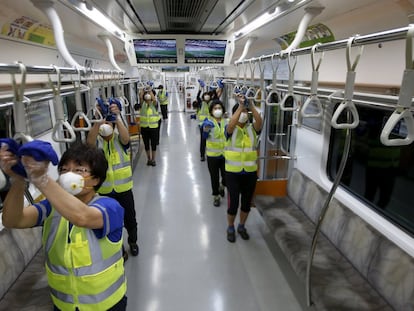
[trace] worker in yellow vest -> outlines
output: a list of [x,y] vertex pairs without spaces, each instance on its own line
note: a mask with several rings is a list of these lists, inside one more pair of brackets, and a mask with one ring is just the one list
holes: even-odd
[[[210,175],[213,199],[213,206],[220,206],[220,196],[224,198],[225,180],[225,171],[224,148],[226,140],[224,132],[227,121],[224,117],[225,109],[224,104],[220,101],[217,100],[212,102],[209,108],[209,117],[205,119],[202,125],[203,131],[203,135],[206,139],[206,147],[207,163]],[[221,176],[221,184],[220,181],[220,174]]]
[[156,161],[155,161],[157,146],[159,143],[159,133],[160,117],[156,106],[157,104],[155,96],[151,88],[147,88],[142,91],[140,98],[142,103],[140,111],[140,122],[141,132],[147,157],[147,166],[156,166]]
[[[48,175],[49,161],[40,160],[35,156],[23,156],[21,161],[30,181],[46,198],[38,203],[24,207],[24,198],[26,183],[24,177],[15,173],[12,169],[20,159],[6,148],[0,149],[0,167],[12,180],[11,185],[2,210],[2,224],[8,228],[28,228],[43,225],[42,239],[47,277],[54,310],[80,310],[84,311],[107,310],[126,310],[127,302],[126,292],[127,287],[122,255],[123,209],[117,201],[108,197],[99,196],[96,191],[105,179],[108,167],[104,154],[94,146],[80,144],[71,147],[63,154],[58,166],[59,177],[58,181]],[[42,149],[40,154],[47,150]]]
[[[227,233],[227,241],[234,243],[236,239],[235,229],[234,224],[240,203],[240,219],[237,231],[244,240],[249,240],[249,235],[245,227],[246,220],[250,211],[250,207],[255,189],[257,178],[257,152],[256,147],[258,138],[262,125],[262,119],[254,104],[250,104],[244,95],[241,94],[237,96],[238,101],[232,109],[232,116],[225,130],[226,139],[225,156],[226,185],[228,192],[228,199],[227,220],[228,224]],[[248,113],[253,114],[253,123],[248,122]]]
[[[108,170],[106,178],[102,186],[98,189],[98,193],[104,195],[111,197],[117,200],[125,210],[124,224],[128,234],[128,242],[132,256],[137,256],[139,253],[137,230],[138,226],[136,218],[135,204],[132,189],[133,185],[132,174],[132,170],[129,152],[129,145],[130,139],[129,132],[125,125],[120,113],[119,107],[115,103],[108,106],[113,117],[111,122],[103,120],[94,124],[88,134],[87,139],[87,143],[93,146],[97,146],[102,149],[108,162]],[[126,258],[128,254],[124,254]],[[115,125],[116,131],[114,129]]]
[[163,85],[159,85],[158,89],[159,89],[157,96],[160,106],[162,117],[163,121],[164,120],[168,119],[168,104],[169,100],[168,96],[169,96],[168,92],[164,89]]

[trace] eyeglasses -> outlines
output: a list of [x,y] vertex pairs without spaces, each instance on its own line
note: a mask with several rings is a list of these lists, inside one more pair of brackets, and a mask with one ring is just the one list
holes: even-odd
[[61,174],[68,173],[68,172],[72,172],[81,175],[85,175],[83,174],[89,173],[92,171],[84,167],[78,167],[72,168],[64,167],[60,167],[58,171],[60,175]]

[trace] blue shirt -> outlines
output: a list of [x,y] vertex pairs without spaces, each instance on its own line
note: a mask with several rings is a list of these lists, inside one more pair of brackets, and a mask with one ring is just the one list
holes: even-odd
[[[103,216],[103,228],[99,229],[93,229],[95,236],[99,239],[107,236],[110,241],[114,242],[118,242],[122,238],[122,234],[124,217],[124,210],[120,204],[114,199],[108,197],[102,196],[98,196],[100,197],[92,202],[89,206],[96,208],[100,210]],[[39,216],[37,222],[35,226],[42,226],[46,218],[51,214],[52,207],[47,199],[34,204],[38,211]]]

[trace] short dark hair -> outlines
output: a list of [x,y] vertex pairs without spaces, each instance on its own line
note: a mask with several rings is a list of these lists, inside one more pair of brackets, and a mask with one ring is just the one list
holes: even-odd
[[212,113],[214,106],[219,105],[220,105],[223,111],[223,115],[226,111],[226,110],[223,103],[219,100],[215,99],[217,100],[213,100],[211,104],[209,106],[209,112],[211,116],[212,114]]
[[68,149],[63,154],[58,165],[58,171],[63,166],[70,161],[73,161],[79,165],[86,164],[90,167],[91,171],[91,175],[97,178],[100,180],[98,184],[94,186],[95,191],[99,189],[103,182],[105,181],[108,168],[108,163],[105,157],[103,150],[91,145],[83,143],[78,143],[73,145]]

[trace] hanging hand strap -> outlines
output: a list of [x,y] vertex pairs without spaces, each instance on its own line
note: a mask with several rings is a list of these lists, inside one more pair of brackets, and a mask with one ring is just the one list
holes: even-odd
[[[301,106],[300,113],[303,118],[318,118],[322,116],[323,108],[320,100],[317,95],[318,82],[319,74],[319,68],[325,52],[320,53],[320,57],[316,60],[315,56],[317,47],[322,44],[318,43],[312,47],[311,52],[312,74],[311,86],[310,95],[307,99],[302,107]],[[312,113],[306,113],[306,110],[310,104],[316,108],[316,112]]]
[[[48,79],[54,95],[54,101],[53,99],[56,121],[53,130],[52,135],[52,139],[57,142],[68,142],[70,143],[76,141],[76,136],[74,131],[68,121],[64,119],[64,115],[63,104],[61,98],[60,92],[61,82],[61,77],[60,70],[57,66],[53,65],[58,77],[57,85],[55,86],[48,74]],[[70,137],[64,137],[63,133],[66,129]]]
[[[347,66],[348,69],[345,87],[344,99],[334,112],[331,122],[332,127],[339,129],[352,129],[357,127],[359,123],[359,116],[355,105],[352,100],[354,91],[355,79],[356,74],[355,69],[358,63],[363,50],[363,46],[360,46],[356,57],[353,63],[351,61],[351,48],[355,37],[352,37],[348,39],[346,54]],[[351,113],[353,121],[352,123],[343,123],[339,124],[338,119],[344,110],[347,110]]]
[[[295,56],[291,56],[291,51],[289,51],[288,56],[289,77],[288,90],[280,105],[280,109],[283,111],[293,111],[297,110],[297,104],[298,98],[294,95],[293,91],[294,81],[294,72],[296,65],[297,61],[297,57]],[[288,102],[292,104],[291,106],[285,106]]]
[[260,57],[258,62],[258,66],[260,74],[260,87],[257,91],[254,97],[254,101],[258,103],[265,102],[266,102],[265,86],[264,75],[265,69],[265,65],[262,61],[262,57]]
[[[406,68],[404,72],[397,105],[395,110],[387,121],[381,133],[380,138],[383,145],[390,146],[410,145],[414,139],[414,121],[412,113],[410,110],[412,105],[412,98],[414,95],[414,65],[412,51],[412,39],[414,35],[414,25],[410,25],[407,33],[406,44]],[[405,138],[398,138],[390,139],[390,135],[396,125],[402,121],[403,119],[407,130],[407,134]]]
[[[81,89],[81,77],[80,70],[79,68],[77,69],[78,73],[78,77],[77,81],[73,80],[74,91],[75,93],[75,98],[76,112],[73,117],[71,123],[71,125],[74,131],[89,131],[91,128],[91,123],[89,119],[85,113],[84,113],[82,108]],[[76,126],[77,120],[78,122],[78,126]]]
[[275,106],[279,105],[280,95],[278,91],[277,90],[277,72],[280,60],[278,58],[275,63],[274,59],[275,55],[276,54],[272,54],[271,56],[272,74],[272,88],[270,92],[268,94],[266,100],[266,105],[271,106]]

